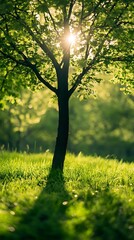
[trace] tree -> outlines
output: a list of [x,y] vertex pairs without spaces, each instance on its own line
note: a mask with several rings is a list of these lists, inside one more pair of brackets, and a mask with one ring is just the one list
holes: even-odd
[[[40,122],[41,118],[52,104],[50,101],[50,94],[48,94],[48,89],[42,90],[34,92],[30,91],[26,91],[20,92],[19,97],[20,98],[13,102],[12,104],[10,101],[6,103],[6,105],[4,109],[5,111],[1,110],[0,113],[0,118],[1,124],[3,127],[0,132],[1,137],[0,138],[0,144],[2,139],[3,139],[2,144],[4,148],[5,145],[5,148],[10,150],[14,150],[16,149],[17,151],[28,150],[30,146],[28,144],[25,144],[25,150],[24,147],[22,149],[22,143],[26,141],[26,139],[30,136],[32,129],[33,126]],[[45,102],[43,105],[42,103],[44,100],[44,95],[46,95]],[[36,142],[34,142],[34,148],[36,149]]]
[[128,85],[132,85],[132,33],[133,29],[132,12],[132,0],[90,0],[92,1],[84,0],[26,0],[22,2],[21,0],[1,0],[0,9],[0,29],[1,33],[0,44],[0,54],[1,60],[0,65],[2,69],[1,80],[1,89],[2,95],[7,94],[16,95],[19,88],[33,86],[39,86],[39,81],[57,95],[59,113],[58,130],[52,166],[53,169],[59,169],[63,170],[64,161],[67,147],[69,127],[69,99],[76,89],[81,92],[88,92],[90,95],[92,83],[99,80],[97,76],[97,72],[104,71],[116,71],[116,76],[119,80]]
[[[133,135],[134,129],[133,118],[134,120],[134,103],[133,99],[134,95],[130,94],[124,94],[124,92],[120,91],[120,84],[113,84],[109,81],[103,81],[99,84],[97,83],[95,88],[96,98],[93,96],[87,99],[80,101],[79,98],[74,95],[71,99],[69,112],[70,118],[69,134],[68,151],[77,154],[80,152],[87,155],[95,154],[105,157],[105,156],[121,158],[126,161],[130,161],[133,159],[134,151],[133,147],[134,143]],[[50,100],[50,95],[45,93],[47,89],[38,91],[34,92],[25,91],[21,93],[21,98],[18,99],[17,103],[7,103],[4,110],[0,110],[0,129],[0,149],[4,149],[31,152],[35,152],[54,151],[54,147],[57,127],[57,115],[56,102],[47,102],[47,98],[43,105],[45,94]]]
[[[134,142],[133,136],[134,128],[133,124],[134,112],[134,106],[133,95],[129,94],[124,94],[124,92],[120,91],[120,84],[113,84],[108,81],[104,81],[99,84],[96,84],[96,98],[92,97],[89,98],[80,102],[78,99],[74,98],[71,99],[70,114],[70,128],[69,143],[68,147],[69,151],[72,151],[77,154],[80,152],[87,155],[96,154],[105,157],[107,156],[112,157],[116,157],[119,159],[123,158],[124,160],[131,161],[134,154],[133,148]],[[73,119],[76,119],[74,124]]]

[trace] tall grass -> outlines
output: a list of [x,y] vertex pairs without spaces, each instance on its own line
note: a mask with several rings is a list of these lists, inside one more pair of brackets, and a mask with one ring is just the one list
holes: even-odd
[[58,173],[53,175],[50,171],[52,157],[50,153],[40,154],[22,154],[5,152],[1,152],[0,155],[0,239],[26,240],[63,239],[68,240],[72,239],[85,240],[114,240],[118,239],[125,240],[134,240],[134,163],[125,163],[114,160],[110,160],[97,157],[87,157],[80,155],[76,156],[68,154],[65,162],[64,175]]

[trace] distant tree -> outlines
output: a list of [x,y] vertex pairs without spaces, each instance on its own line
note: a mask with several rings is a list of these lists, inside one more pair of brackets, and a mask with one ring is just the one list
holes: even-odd
[[[48,108],[52,105],[48,93],[49,90],[46,89],[44,90],[37,91],[33,93],[32,91],[24,91],[20,92],[19,99],[11,103],[10,100],[6,105],[4,111],[1,110],[0,115],[1,115],[0,120],[3,127],[2,128],[0,132],[1,133],[0,142],[3,142],[3,145],[10,150],[14,150],[15,149],[18,151],[22,150],[22,143],[28,135],[30,135],[31,130],[34,125],[40,122],[42,115],[44,115]],[[45,104],[41,104],[44,100],[44,96],[46,93]],[[3,137],[3,136],[5,136],[5,141]],[[28,145],[27,143],[27,147],[28,149]]]
[[134,128],[133,120],[134,118],[134,103],[132,94],[124,94],[120,89],[120,84],[113,84],[108,81],[104,81],[99,84],[96,84],[96,89],[95,87],[97,98],[91,97],[80,102],[77,98],[72,97],[71,101],[70,112],[70,130],[69,143],[68,147],[69,151],[72,151],[77,154],[81,152],[87,155],[91,154],[95,154],[103,156],[113,156],[122,159],[131,160],[134,154],[134,148],[133,150],[134,140],[133,136]]
[[64,161],[67,147],[69,127],[69,99],[76,89],[81,92],[86,92],[90,94],[91,90],[92,82],[100,80],[96,77],[97,72],[104,71],[115,72],[115,76],[122,82],[128,85],[133,85],[132,80],[132,45],[133,47],[132,35],[133,31],[132,0],[73,0],[4,0],[0,0],[0,55],[1,59],[0,64],[1,70],[1,99],[4,94],[15,95],[24,86],[31,87],[38,86],[39,82],[44,85],[57,95],[58,102],[59,114],[58,130],[52,166],[53,169],[59,169],[63,170]]

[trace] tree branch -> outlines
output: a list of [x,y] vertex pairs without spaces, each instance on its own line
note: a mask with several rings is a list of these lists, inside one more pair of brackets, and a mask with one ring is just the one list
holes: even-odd
[[95,60],[92,60],[92,61],[88,67],[89,68],[83,68],[82,72],[80,73],[76,79],[76,80],[73,86],[72,85],[72,89],[71,87],[70,90],[68,91],[68,95],[69,99],[70,97],[76,89],[81,82],[84,75],[90,70],[93,65]]
[[[86,68],[84,67],[82,72],[77,78],[73,86],[69,91],[69,98],[72,94],[76,89],[81,82],[81,81],[83,77],[91,68],[96,61],[99,54],[102,48],[104,43],[106,40],[106,38],[104,39],[103,40],[99,46],[97,51],[93,59],[90,63]],[[111,28],[107,34],[107,37],[111,31]]]
[[57,95],[57,89],[54,87],[43,78],[42,77],[39,72],[35,64],[32,64],[29,59],[18,47],[15,43],[15,41],[12,36],[9,35],[9,32],[7,24],[6,25],[6,31],[1,28],[1,29],[4,33],[7,38],[8,41],[10,45],[23,59],[24,60],[19,60],[15,58],[15,57],[10,54],[4,52],[0,50],[0,53],[5,57],[12,60],[13,61],[18,64],[22,65],[26,67],[28,67],[33,70],[33,71],[39,80],[52,91],[56,93]]
[[11,12],[10,14],[11,16],[21,23],[24,28],[25,28],[32,38],[41,48],[48,57],[49,57],[53,64],[56,70],[57,70],[61,67],[60,66],[58,63],[51,50],[50,50],[42,39],[40,41],[39,39],[27,24],[22,18],[21,20],[21,18],[16,12],[16,16],[14,16]]
[[57,94],[57,89],[54,87],[43,78],[40,74],[36,66],[37,65],[32,64],[24,54],[23,53],[24,57],[24,60],[18,60],[12,56],[3,52],[0,50],[0,52],[5,58],[10,59],[14,62],[20,65],[22,65],[26,67],[29,67],[32,71],[33,69],[33,71],[37,77],[40,82],[41,82],[52,91]]
[[[95,13],[98,8],[103,1],[104,0],[100,0],[96,5],[96,6],[93,7],[95,8],[92,8],[92,13]],[[84,13],[83,16],[82,20],[84,20],[91,15],[91,12],[88,12],[84,17]]]
[[[109,35],[116,27],[117,26],[120,19],[123,14],[124,10],[128,7],[128,4],[126,4],[126,6],[116,19],[115,18],[112,26],[105,35],[103,39],[102,40],[99,45],[96,53],[93,59],[93,61],[96,60],[100,53],[103,47],[105,42],[107,39],[107,38]],[[111,12],[116,5],[115,4],[111,7],[110,12]],[[89,68],[90,70],[90,65]]]
[[[105,35],[101,42],[100,43],[97,50],[95,55],[94,57],[87,67],[84,67],[82,71],[77,78],[74,84],[71,89],[70,89],[68,93],[69,97],[70,97],[75,90],[81,82],[82,79],[85,74],[89,71],[96,61],[98,61],[98,59],[97,59],[103,47],[105,42],[107,39],[107,38],[112,31],[113,31],[115,27],[118,23],[120,19],[123,14],[124,10],[128,7],[128,4],[126,4],[126,6],[116,19],[115,18],[112,26]],[[113,8],[114,7],[116,6],[112,6],[112,8],[110,10],[111,12]]]
[[[58,36],[60,37],[60,35],[58,31],[57,30],[56,26],[55,21],[47,5],[47,2],[46,4],[48,13],[53,24],[54,29]],[[45,2],[46,2],[46,1],[45,0]]]
[[[90,49],[92,48],[90,47],[89,49],[89,43],[90,39],[93,29],[94,24],[100,12],[95,13],[97,12],[96,11],[98,8],[101,2],[101,0],[100,1],[96,6],[94,10],[94,18],[90,27],[89,32],[87,38],[87,45],[85,55],[85,60],[88,58]],[[106,24],[112,11],[113,11],[119,0],[118,0],[112,5],[111,6],[108,13],[107,12],[107,16],[104,21],[104,25],[103,23],[104,27],[105,27]]]
[[132,55],[129,55],[125,56],[121,56],[115,57],[105,56],[105,57],[103,61],[106,60],[116,62],[133,62],[134,60],[134,56]]
[[33,39],[41,48],[51,60],[56,70],[60,69],[59,68],[59,65],[53,54],[44,42],[42,42],[36,37],[34,33],[26,23],[24,25],[29,34],[31,35]]
[[85,55],[85,59],[86,61],[89,55],[89,53],[91,46],[89,49],[89,44],[91,35],[93,30],[94,23],[95,23],[96,18],[94,15],[94,18],[90,27],[89,32],[87,37],[87,41]]
[[58,90],[54,87],[48,82],[43,78],[42,77],[39,72],[36,66],[37,65],[30,64],[29,66],[33,71],[39,80],[47,87],[52,91],[55,93],[56,93],[57,96],[58,94]]
[[72,12],[74,4],[75,4],[76,0],[71,0],[70,3],[68,15],[67,19],[68,21],[69,22]]
[[0,53],[6,58],[11,60],[16,63],[21,65],[26,66],[25,61],[19,60],[18,60],[14,57],[11,55],[4,52],[0,50]]

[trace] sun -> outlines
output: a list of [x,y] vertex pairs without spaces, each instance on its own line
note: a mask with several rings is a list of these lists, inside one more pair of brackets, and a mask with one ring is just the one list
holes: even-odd
[[67,37],[67,42],[70,44],[74,44],[76,39],[76,36],[75,35],[70,33]]

